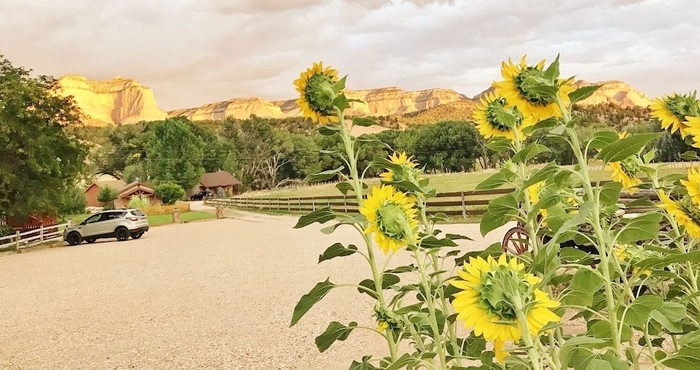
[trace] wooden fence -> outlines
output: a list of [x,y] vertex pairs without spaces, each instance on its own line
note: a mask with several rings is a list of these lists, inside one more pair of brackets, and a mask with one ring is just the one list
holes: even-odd
[[45,226],[41,225],[36,229],[23,232],[17,231],[15,234],[3,237],[0,237],[0,250],[4,251],[9,250],[19,251],[22,249],[31,247],[50,241],[58,240],[62,238],[62,232],[65,228],[67,224]]
[[[217,206],[234,207],[242,209],[275,211],[284,212],[309,212],[329,206],[334,212],[358,213],[357,198],[353,195],[348,196],[339,195],[335,196],[287,197],[274,198],[262,197],[237,197],[222,199],[207,199],[207,204]],[[451,216],[460,216],[465,219],[469,216],[480,216],[485,213],[488,203],[499,195],[511,193],[515,189],[494,189],[496,190],[467,191],[440,193],[433,198],[429,199],[426,205],[428,214],[442,213]],[[653,195],[646,192],[638,192],[634,196],[623,193],[620,199],[620,203],[626,203],[644,196],[654,199]],[[640,213],[648,209],[640,208],[626,209],[626,213]]]

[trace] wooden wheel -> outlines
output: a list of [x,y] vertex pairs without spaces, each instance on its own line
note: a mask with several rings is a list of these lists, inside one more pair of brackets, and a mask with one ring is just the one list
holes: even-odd
[[509,253],[515,255],[521,255],[529,250],[529,233],[524,227],[518,226],[508,230],[504,236],[502,243],[502,247],[504,252]]

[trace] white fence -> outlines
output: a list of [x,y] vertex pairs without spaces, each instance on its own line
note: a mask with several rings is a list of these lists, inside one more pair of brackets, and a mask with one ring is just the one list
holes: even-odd
[[22,233],[16,231],[16,234],[3,237],[0,238],[0,249],[6,249],[11,248],[16,251],[20,251],[22,249],[32,247],[48,241],[60,240],[62,237],[62,232],[65,228],[67,224],[62,224],[50,226],[42,227]]

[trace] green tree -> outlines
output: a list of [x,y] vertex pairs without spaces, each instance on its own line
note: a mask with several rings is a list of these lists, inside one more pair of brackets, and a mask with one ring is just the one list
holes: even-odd
[[71,98],[60,97],[56,92],[58,87],[56,80],[51,77],[41,75],[34,77],[30,76],[31,71],[22,67],[15,67],[0,54],[0,213],[16,217],[25,217],[33,213],[55,213],[61,205],[61,196],[56,196],[70,190],[83,168],[88,148],[74,136],[67,134],[66,128],[80,124],[80,115]]
[[113,202],[118,196],[117,189],[107,186],[99,189],[97,196],[97,200],[101,203],[106,207],[110,207],[113,208]]
[[471,123],[464,121],[443,121],[435,124],[421,127],[419,131],[419,138],[414,142],[413,154],[419,163],[423,163],[428,171],[447,172],[454,172],[469,171],[474,169],[481,150],[477,139],[478,131]]
[[161,183],[155,187],[155,194],[161,198],[164,204],[172,204],[179,200],[183,198],[185,194],[185,191],[179,184],[169,181]]
[[202,164],[203,154],[202,148],[205,144],[191,130],[189,123],[186,119],[178,117],[157,122],[152,124],[147,133],[146,152],[146,167],[153,179],[163,182],[171,181],[179,185],[184,189],[191,189],[199,180],[204,172]]
[[61,195],[61,202],[58,209],[58,215],[63,216],[84,213],[86,208],[86,202],[84,190],[83,188],[77,186],[73,186],[67,188]]

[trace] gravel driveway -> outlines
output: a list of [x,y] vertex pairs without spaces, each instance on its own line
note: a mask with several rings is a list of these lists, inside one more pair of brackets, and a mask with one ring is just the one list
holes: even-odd
[[[119,242],[108,240],[72,247],[63,247],[0,257],[0,369],[347,369],[352,360],[371,353],[378,355],[377,348],[384,348],[381,338],[370,332],[356,331],[344,342],[337,342],[323,354],[318,353],[314,341],[332,319],[345,323],[354,320],[373,326],[371,302],[350,288],[335,289],[316,306],[295,326],[289,327],[292,312],[297,300],[318,282],[330,277],[335,283],[356,283],[371,275],[359,256],[340,258],[317,264],[318,255],[336,241],[360,243],[360,237],[351,228],[339,228],[333,236],[320,233],[318,224],[298,230],[292,228],[298,218],[231,212],[233,218],[152,228],[142,239]],[[487,241],[479,238],[478,225],[443,225],[442,231],[471,235],[476,242],[459,242],[464,249],[481,248],[500,239],[506,227],[487,235]],[[392,264],[411,262],[405,255],[392,260]]]

